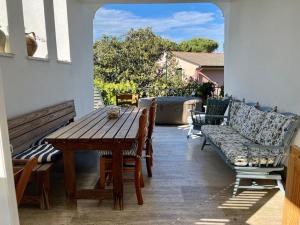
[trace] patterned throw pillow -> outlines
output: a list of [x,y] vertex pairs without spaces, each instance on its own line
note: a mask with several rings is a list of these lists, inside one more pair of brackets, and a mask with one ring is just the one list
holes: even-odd
[[263,145],[268,146],[272,145],[275,146],[279,146],[283,144],[283,142],[284,138],[289,126],[294,120],[293,118],[285,116],[275,112],[271,112],[267,113],[266,117],[256,137],[256,142]]
[[267,113],[259,110],[252,106],[251,107],[251,108],[245,122],[244,123],[241,128],[240,133],[245,137],[255,142],[256,135],[258,134],[265,118]]
[[231,125],[233,129],[234,129],[239,132],[240,132],[242,128],[247,120],[247,118],[251,108],[251,106],[249,106],[244,103],[240,103],[240,106],[236,113],[235,117],[234,115],[234,120],[233,120]]
[[231,126],[235,123],[236,119],[236,116],[237,112],[239,109],[241,105],[241,102],[233,101],[230,106],[230,109],[229,114],[230,118],[229,125]]

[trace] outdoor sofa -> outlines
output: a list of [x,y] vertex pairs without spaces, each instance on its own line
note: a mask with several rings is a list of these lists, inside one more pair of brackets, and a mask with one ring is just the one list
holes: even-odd
[[[263,111],[263,109],[271,109],[266,107],[260,109],[259,104],[254,104],[250,105],[240,101],[231,100],[228,110],[228,115],[224,117],[224,123],[221,125],[204,125],[200,128],[205,139],[201,148],[202,150],[207,142],[213,146],[214,148],[236,172],[236,178],[233,193],[234,197],[240,188],[246,189],[250,188],[259,189],[278,188],[283,190],[281,173],[279,172],[284,170],[284,163],[293,137],[298,127],[299,121],[299,117],[290,113],[278,113],[276,109]],[[248,186],[244,186],[240,185],[241,179],[265,179],[277,181],[277,185],[259,185],[254,182]]]

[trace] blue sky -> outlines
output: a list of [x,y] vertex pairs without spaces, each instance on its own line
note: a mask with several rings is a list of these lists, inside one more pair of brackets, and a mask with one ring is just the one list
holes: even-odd
[[197,37],[209,38],[215,40],[219,43],[219,52],[223,52],[224,34],[224,20],[221,10],[216,5],[209,3],[187,3],[183,4],[107,4],[100,8],[96,13],[94,20],[94,40],[98,39],[103,35],[110,35],[123,36],[130,28],[139,29],[137,28],[151,27],[155,33],[165,38],[178,42]]

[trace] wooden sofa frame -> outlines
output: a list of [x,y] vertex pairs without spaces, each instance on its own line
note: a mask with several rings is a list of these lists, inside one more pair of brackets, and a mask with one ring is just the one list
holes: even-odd
[[[274,163],[270,164],[254,166],[237,166],[233,165],[230,161],[217,145],[207,136],[203,133],[204,140],[200,149],[203,150],[205,145],[209,144],[221,157],[236,173],[236,177],[234,185],[233,193],[233,197],[235,197],[239,189],[269,189],[278,188],[284,192],[284,187],[282,183],[282,177],[280,172],[284,171],[284,163],[288,153],[292,140],[294,134],[299,126],[300,122],[299,117],[297,117],[297,121],[294,126],[290,128],[288,132],[287,137],[284,141],[283,146],[280,147],[283,153],[282,154],[278,154]],[[258,185],[254,180],[258,179],[265,180],[276,180],[276,185]],[[250,152],[252,147],[267,148],[267,149],[276,148],[276,146],[264,146],[256,144],[246,146]],[[249,179],[253,180],[252,185],[244,186],[240,185],[241,179]],[[216,115],[217,119],[222,117],[227,120],[226,123],[228,126],[230,119],[230,114],[228,116],[224,116]],[[258,161],[260,162],[263,160],[259,157]],[[229,106],[231,107],[232,101],[231,99]],[[255,107],[259,107],[258,102]],[[274,107],[275,111],[277,111],[277,107]],[[215,115],[209,115],[213,117]],[[229,107],[229,112],[231,111]],[[248,163],[250,160],[248,158]],[[242,101],[245,103],[245,100]]]
[[[54,105],[29,113],[8,120],[8,124],[10,143],[12,147],[12,152],[13,156],[29,148],[34,143],[63,126],[71,122],[73,122],[76,115],[74,101],[73,100]],[[31,180],[38,185],[39,193],[33,196],[25,195],[24,196],[21,203],[39,204],[42,209],[49,209],[50,207],[49,195],[50,191],[50,171],[54,163],[43,163],[35,166],[32,171]]]

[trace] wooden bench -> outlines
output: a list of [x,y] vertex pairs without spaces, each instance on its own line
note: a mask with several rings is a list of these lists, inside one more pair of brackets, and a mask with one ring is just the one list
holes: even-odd
[[[42,138],[50,134],[61,127],[74,121],[76,114],[73,100],[71,100],[26,114],[8,120],[8,124],[10,143],[13,149],[13,156],[25,150]],[[49,201],[50,183],[50,171],[53,163],[48,163],[38,164],[33,170],[31,180],[38,185],[38,195],[33,196],[25,195],[23,198],[22,203],[34,203],[39,204],[42,209],[49,209],[50,205]]]

